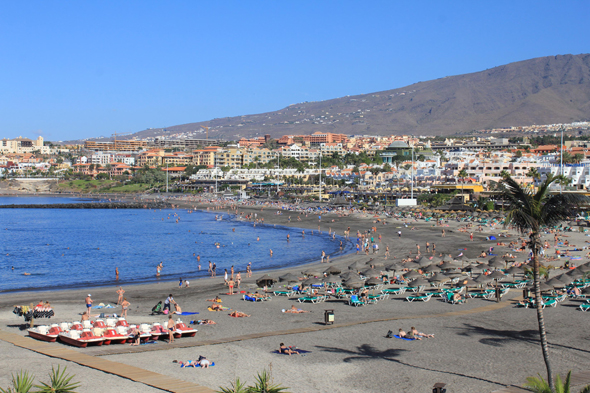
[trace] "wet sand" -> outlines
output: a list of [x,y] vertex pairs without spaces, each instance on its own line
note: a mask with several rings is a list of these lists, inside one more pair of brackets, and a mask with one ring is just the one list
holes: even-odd
[[[408,303],[403,296],[396,296],[365,307],[350,307],[342,300],[333,299],[319,304],[300,304],[294,299],[275,297],[269,302],[255,303],[242,301],[240,295],[227,296],[222,277],[213,278],[192,280],[190,288],[179,289],[176,282],[124,286],[126,296],[131,303],[128,319],[131,323],[165,321],[164,316],[149,316],[151,308],[171,292],[184,311],[200,312],[192,317],[182,317],[185,322],[191,319],[214,319],[217,325],[201,326],[195,338],[182,338],[177,341],[196,344],[210,339],[231,340],[238,336],[256,333],[267,333],[272,336],[196,347],[167,349],[165,342],[149,345],[149,352],[108,355],[104,357],[189,381],[215,389],[221,385],[226,385],[236,377],[252,382],[256,373],[271,364],[275,381],[291,387],[291,391],[316,392],[429,392],[435,382],[445,382],[450,392],[491,392],[509,384],[521,384],[527,376],[545,373],[538,339],[536,315],[534,310],[515,308],[509,301],[523,294],[521,290],[513,290],[504,298],[500,309],[478,312],[480,308],[494,304],[493,300],[474,299],[463,305],[451,305],[434,298],[428,303]],[[502,228],[474,234],[474,242],[469,242],[469,234],[457,232],[458,223],[450,223],[445,238],[441,238],[441,229],[424,222],[409,223],[417,229],[405,228],[400,220],[387,219],[387,225],[376,224],[382,237],[378,259],[382,258],[387,244],[397,260],[411,252],[416,254],[416,242],[424,250],[426,241],[436,243],[437,252],[458,256],[461,247],[469,258],[474,258],[491,245],[484,237],[499,232]],[[581,301],[567,300],[556,307],[544,309],[555,372],[579,371],[587,369],[590,358],[586,329],[588,315],[576,309]],[[15,293],[0,296],[0,327],[14,333],[27,334],[19,329],[22,319],[12,314],[12,305],[49,300],[55,308],[57,317],[39,323],[79,320],[88,290],[66,290],[53,292]],[[40,367],[45,370],[59,361],[2,343],[0,349],[9,355],[0,359],[0,366],[5,372],[0,375],[0,386],[7,387],[10,373],[25,368]],[[148,387],[73,364],[70,369],[82,380],[91,381],[79,391],[90,392],[93,381],[102,380],[101,392],[150,391]],[[277,215],[277,208],[243,207],[239,211],[254,212],[263,217],[266,225],[283,225],[317,230],[318,218],[314,214],[296,221],[296,213]],[[373,217],[359,214],[344,218],[330,214],[322,216],[322,232],[330,227],[340,235],[349,225],[353,239],[357,229],[363,231],[375,225]],[[435,338],[419,341],[408,341],[385,338],[387,331],[415,326],[421,331],[435,334]],[[227,312],[208,312],[206,300],[217,295],[223,299],[223,305],[253,315],[249,318],[230,318]],[[216,363],[215,367],[205,370],[182,369],[171,360],[195,359],[204,354]],[[91,289],[95,303],[116,304],[116,287]],[[336,317],[336,328],[296,333],[297,328],[322,328],[324,309],[334,309]],[[354,261],[367,262],[373,255],[351,255],[332,259],[330,264],[343,270]],[[311,351],[307,356],[273,354],[281,341]],[[275,278],[289,271],[298,274],[307,267],[300,266],[267,272]],[[568,234],[570,242],[580,247],[587,244],[585,234]],[[255,269],[252,279],[243,278],[243,288],[253,287],[255,279],[266,273]],[[280,311],[294,305],[312,313],[288,314]],[[98,353],[106,348],[74,349],[89,354]],[[450,312],[476,310],[465,315],[444,315]],[[328,265],[319,263],[320,249],[317,262],[310,265],[325,269]],[[274,249],[274,258],[289,258]],[[364,322],[379,319],[394,319],[390,321]],[[289,331],[277,336],[273,334],[277,331]],[[236,261],[236,266],[245,265],[244,261]],[[554,237],[547,237],[552,245]],[[301,236],[298,231],[290,236]]]

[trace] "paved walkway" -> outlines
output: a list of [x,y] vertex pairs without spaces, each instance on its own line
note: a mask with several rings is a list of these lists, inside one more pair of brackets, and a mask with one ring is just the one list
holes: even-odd
[[179,393],[214,393],[214,390],[192,383],[129,365],[89,355],[70,349],[63,345],[55,345],[48,343],[39,341],[12,333],[0,330],[0,340],[10,343],[16,346],[31,350],[44,355],[69,361],[91,368],[122,377],[137,382],[145,384],[164,391]]

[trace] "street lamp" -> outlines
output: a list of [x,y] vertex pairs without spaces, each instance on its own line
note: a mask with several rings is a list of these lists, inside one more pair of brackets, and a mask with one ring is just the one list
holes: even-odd
[[320,147],[319,160],[319,201],[321,204],[322,200],[322,190],[321,185],[322,187],[321,172],[321,160],[322,156],[321,149]]

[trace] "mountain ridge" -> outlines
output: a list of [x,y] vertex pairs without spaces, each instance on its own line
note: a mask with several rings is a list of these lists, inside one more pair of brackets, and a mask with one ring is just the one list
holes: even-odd
[[272,112],[221,118],[141,131],[129,136],[143,139],[156,136],[173,137],[181,133],[186,137],[202,138],[205,134],[201,126],[209,126],[209,138],[232,140],[268,134],[275,138],[287,134],[309,134],[317,131],[349,134],[389,135],[394,134],[435,135],[444,136],[481,129],[539,124],[565,123],[590,119],[590,54],[548,56],[515,62],[472,73],[450,76],[412,84],[408,86],[377,92],[336,98],[327,100],[294,104]]

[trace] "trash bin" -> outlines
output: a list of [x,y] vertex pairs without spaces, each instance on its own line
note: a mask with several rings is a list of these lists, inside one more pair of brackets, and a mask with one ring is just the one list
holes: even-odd
[[433,393],[446,393],[446,389],[444,387],[447,385],[444,383],[436,383],[433,387]]
[[335,317],[334,315],[334,311],[333,309],[331,310],[325,310],[324,317],[324,321],[326,325],[329,324],[333,324],[334,322]]

